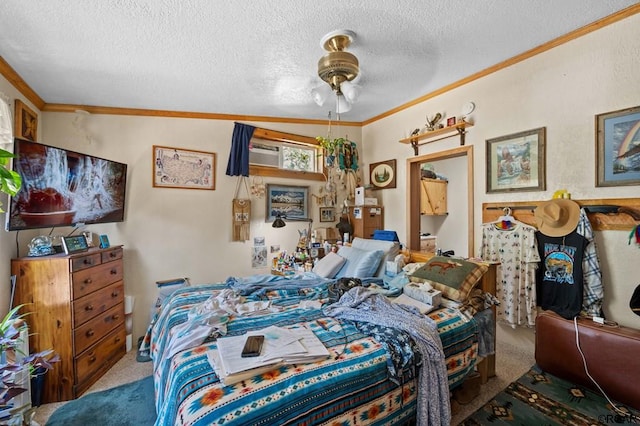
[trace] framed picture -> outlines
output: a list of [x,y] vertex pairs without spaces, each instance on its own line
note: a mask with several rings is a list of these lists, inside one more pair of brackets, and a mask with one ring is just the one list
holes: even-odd
[[601,114],[595,116],[596,134],[596,186],[600,187],[611,186],[640,185],[640,106]]
[[35,142],[37,138],[38,115],[20,100],[16,98],[15,103],[15,136],[19,138],[30,140]]
[[320,222],[336,222],[335,209],[330,207],[320,207]]
[[153,145],[153,187],[215,190],[216,153]]
[[447,127],[450,127],[455,125],[456,123],[456,119],[455,117],[451,117],[447,119]]
[[99,247],[104,249],[110,247],[110,243],[107,235],[105,234],[101,234],[99,237],[100,244]]
[[70,254],[87,251],[89,247],[85,235],[77,235],[75,236],[68,236],[62,237],[62,243],[65,254]]
[[370,182],[374,189],[379,189],[396,188],[396,159],[370,164]]
[[272,222],[278,214],[291,219],[309,219],[309,187],[297,186],[291,186],[267,184],[266,207],[266,222]]
[[486,140],[486,158],[487,164],[486,189],[487,193],[529,191],[541,191],[546,189],[545,168],[545,151],[546,127],[529,130],[514,134]]

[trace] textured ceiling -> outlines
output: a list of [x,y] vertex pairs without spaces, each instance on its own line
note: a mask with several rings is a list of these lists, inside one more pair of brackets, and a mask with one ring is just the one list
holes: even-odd
[[3,0],[0,9],[0,54],[46,103],[311,119],[325,119],[331,106],[316,106],[309,92],[323,83],[317,76],[317,60],[325,53],[319,42],[326,33],[338,29],[351,29],[357,36],[348,50],[359,58],[361,73],[355,82],[363,89],[357,104],[341,119],[362,122],[593,22],[639,2],[628,0],[428,0],[325,0],[319,1],[297,0]]

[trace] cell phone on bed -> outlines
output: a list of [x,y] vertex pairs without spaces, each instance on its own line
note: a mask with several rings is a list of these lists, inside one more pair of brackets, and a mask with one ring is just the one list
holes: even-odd
[[253,336],[248,336],[242,351],[241,353],[241,357],[256,357],[260,355],[264,341],[264,335],[251,335]]

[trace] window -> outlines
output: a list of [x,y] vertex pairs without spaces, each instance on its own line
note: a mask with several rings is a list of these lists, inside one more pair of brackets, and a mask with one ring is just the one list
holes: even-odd
[[313,137],[297,135],[256,128],[251,141],[251,148],[249,156],[250,170],[250,175],[279,177],[325,181],[323,166],[324,162],[321,148]]

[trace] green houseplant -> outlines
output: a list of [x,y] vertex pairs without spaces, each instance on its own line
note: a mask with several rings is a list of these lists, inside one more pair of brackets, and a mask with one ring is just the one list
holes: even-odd
[[340,137],[338,138],[330,139],[330,137],[317,136],[316,139],[321,147],[322,147],[324,156],[326,161],[326,165],[329,167],[333,166],[337,153],[338,147],[348,141],[344,138]]
[[[15,196],[19,190],[22,184],[21,176],[16,172],[8,168],[11,159],[16,157],[12,153],[3,149],[0,149],[0,192],[7,194],[11,196]],[[2,208],[2,204],[0,202],[0,213],[5,211]]]
[[[23,305],[19,305],[9,311],[0,323],[0,414],[7,415],[11,408],[6,405],[13,398],[28,390],[16,381],[16,375],[27,368],[30,377],[44,374],[53,368],[52,364],[59,361],[59,356],[51,350],[47,350],[32,354],[26,354],[19,352],[22,346],[21,333],[21,327],[27,314],[18,314]],[[7,419],[0,416],[0,425],[5,420]]]

